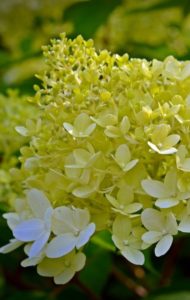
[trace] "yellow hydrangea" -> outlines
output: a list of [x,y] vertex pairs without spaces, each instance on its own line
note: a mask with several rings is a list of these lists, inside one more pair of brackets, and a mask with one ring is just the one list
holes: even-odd
[[21,96],[18,92],[13,90],[9,90],[7,95],[0,94],[0,202],[10,203],[16,196],[21,189],[17,186],[15,180],[14,187],[13,184],[12,176],[8,170],[21,164],[20,163],[18,158],[20,154],[20,148],[24,145],[28,143],[29,139],[25,133],[24,136],[22,136],[16,132],[16,125],[19,132],[22,127],[27,121],[29,127],[32,120],[28,120],[32,118],[38,113],[36,108],[34,104],[29,102],[26,96]]
[[[189,165],[190,149],[189,131],[190,121],[190,62],[178,61],[170,55],[162,62],[155,59],[151,61],[143,59],[129,59],[128,55],[113,55],[105,50],[98,52],[94,48],[92,40],[86,41],[80,36],[73,40],[67,39],[63,33],[59,40],[52,40],[52,45],[44,47],[44,53],[46,60],[46,71],[41,75],[42,87],[36,87],[36,94],[32,101],[39,106],[39,115],[35,122],[29,122],[17,128],[20,133],[29,137],[30,144],[21,148],[21,167],[13,172],[15,180],[21,181],[25,195],[15,201],[13,211],[5,215],[14,237],[9,244],[1,248],[1,252],[8,252],[24,244],[27,257],[22,263],[23,266],[38,265],[37,270],[43,276],[53,276],[56,283],[65,283],[79,270],[84,266],[85,257],[82,252],[93,234],[101,230],[106,230],[111,233],[113,242],[125,258],[134,264],[144,264],[143,250],[156,243],[155,254],[160,256],[166,253],[172,245],[173,237],[178,231],[190,232],[190,214],[189,210],[190,192],[190,169]],[[81,264],[78,257],[82,257]]]

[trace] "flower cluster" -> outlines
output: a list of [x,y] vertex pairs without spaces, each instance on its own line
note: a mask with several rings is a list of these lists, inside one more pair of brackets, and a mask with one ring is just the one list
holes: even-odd
[[88,210],[64,206],[59,206],[54,209],[45,195],[40,191],[36,189],[32,189],[27,192],[26,199],[17,199],[15,203],[15,213],[4,213],[4,217],[13,233],[14,239],[11,239],[9,244],[3,246],[0,250],[3,253],[7,253],[19,247],[26,242],[24,249],[28,257],[21,262],[22,267],[39,265],[37,269],[38,273],[44,276],[53,276],[56,284],[63,284],[69,281],[74,276],[75,272],[81,270],[85,263],[85,255],[80,251],[75,252],[86,244],[95,230],[95,223],[89,223],[90,217]]
[[[23,145],[27,144],[29,140],[25,133],[21,136],[16,130],[20,132],[23,127],[21,126],[25,124],[27,120],[29,127],[32,122],[32,118],[38,114],[37,108],[33,104],[28,101],[27,96],[23,96],[19,95],[17,91],[9,90],[7,95],[0,95],[0,202],[4,202],[7,203],[12,201],[17,196],[20,189],[16,184],[16,180],[13,186],[12,176],[9,172],[9,169],[18,166],[19,164],[18,156],[20,155],[20,149]],[[20,126],[16,127],[19,123]]]
[[[94,38],[96,47],[103,49],[105,48],[115,52],[121,51],[122,52],[128,51],[132,55],[136,55],[142,57],[149,57],[153,58],[156,57],[163,58],[171,53],[179,57],[183,57],[189,53],[189,40],[190,16],[188,13],[184,15],[183,6],[168,5],[164,6],[158,1],[153,0],[145,1],[135,0],[137,1],[129,0],[123,0],[121,5],[118,6],[111,14],[107,22],[99,27]],[[159,22],[155,22],[155,20],[159,20]]]
[[29,126],[19,128],[20,133],[29,136],[30,144],[21,149],[21,168],[15,172],[15,177],[19,176],[26,193],[26,197],[15,202],[13,213],[4,214],[9,226],[12,230],[14,238],[9,245],[1,248],[1,252],[7,252],[26,242],[25,251],[29,258],[22,262],[22,266],[38,265],[37,270],[43,276],[53,276],[56,283],[65,283],[85,264],[85,256],[81,251],[95,231],[107,230],[111,233],[113,242],[123,256],[132,263],[142,265],[144,261],[143,250],[155,244],[155,255],[160,256],[166,253],[172,245],[173,237],[179,232],[190,232],[190,138],[189,134],[190,122],[190,62],[181,62],[170,56],[162,62],[157,60],[149,61],[142,59],[129,59],[128,55],[112,55],[105,50],[96,53],[92,40],[86,41],[80,36],[73,40],[68,40],[63,33],[60,39],[52,41],[52,45],[43,48],[46,59],[46,71],[41,76],[42,88],[38,87],[33,102],[38,104],[40,108],[39,118]]

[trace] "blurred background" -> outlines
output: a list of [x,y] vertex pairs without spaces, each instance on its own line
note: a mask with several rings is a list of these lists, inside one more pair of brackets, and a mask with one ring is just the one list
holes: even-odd
[[[58,37],[61,32],[66,32],[68,37],[73,38],[80,34],[86,39],[93,38],[96,49],[107,49],[111,52],[122,54],[126,52],[132,57],[164,59],[167,55],[173,55],[180,60],[190,60],[190,0],[91,0],[87,1],[73,0],[0,0],[0,142],[0,208],[1,214],[7,210],[7,202],[14,198],[17,193],[17,186],[12,187],[9,169],[18,165],[19,149],[27,140],[15,135],[14,127],[18,124],[22,124],[36,112],[34,108],[26,99],[35,93],[33,86],[39,83],[39,79],[33,75],[42,72],[45,64],[42,54],[41,46],[49,43],[50,38]],[[7,300],[27,299],[32,300],[78,299],[105,300],[136,299],[159,300],[190,300],[190,238],[185,236],[176,239],[172,249],[162,258],[154,258],[151,250],[146,250],[146,262],[144,267],[138,267],[129,263],[122,257],[116,254],[112,246],[110,236],[103,231],[86,246],[87,262],[85,269],[73,279],[71,283],[64,286],[55,286],[51,280],[38,276],[33,268],[24,269],[20,267],[19,263],[23,255],[19,250],[5,256],[0,255],[0,299]],[[1,245],[6,244],[10,234],[3,219],[1,217],[1,236],[0,241]]]

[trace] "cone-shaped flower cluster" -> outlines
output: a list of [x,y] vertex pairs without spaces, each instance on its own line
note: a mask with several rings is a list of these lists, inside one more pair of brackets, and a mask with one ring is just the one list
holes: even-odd
[[37,272],[43,276],[53,276],[56,283],[66,283],[85,265],[85,256],[81,251],[95,231],[108,230],[112,235],[113,242],[127,260],[135,264],[144,264],[143,250],[156,243],[155,255],[160,256],[166,253],[172,245],[173,237],[178,231],[190,232],[190,137],[189,133],[190,119],[190,62],[180,62],[170,56],[162,62],[156,60],[148,61],[141,59],[129,59],[127,55],[112,55],[106,51],[96,52],[91,40],[85,42],[81,36],[72,41],[62,35],[60,40],[53,40],[52,45],[44,48],[44,53],[47,63],[46,71],[41,77],[43,88],[37,88],[33,101],[39,105],[41,112],[33,127],[21,128],[30,138],[30,145],[21,149],[21,169],[14,172],[20,179],[25,189],[26,196],[15,202],[15,212],[4,214],[9,226],[12,230],[14,238],[8,245],[1,248],[1,252],[8,252],[25,243],[25,252],[28,258],[22,262],[22,266],[38,265]]

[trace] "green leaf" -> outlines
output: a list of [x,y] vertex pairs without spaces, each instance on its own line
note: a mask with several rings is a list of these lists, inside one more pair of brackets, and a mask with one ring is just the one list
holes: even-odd
[[145,258],[145,262],[144,267],[153,275],[156,280],[160,275],[158,271],[158,269],[157,271],[155,267],[154,267],[151,255],[152,255],[152,248],[148,248],[150,249],[146,249],[144,252]]
[[176,0],[163,0],[148,6],[144,6],[128,10],[126,13],[129,14],[142,13],[147,12],[151,12],[157,10],[163,9],[167,9],[173,7],[181,7],[186,6],[187,0],[180,0],[182,1]]
[[37,51],[35,52],[29,52],[25,53],[22,55],[16,58],[13,57],[4,52],[0,52],[0,67],[3,68],[8,68],[8,67],[13,65],[17,63],[17,64],[22,62],[28,59],[38,57],[42,55],[42,53],[41,51]]
[[111,233],[105,230],[106,231],[102,231],[96,234],[91,240],[91,242],[97,245],[106,250],[110,251],[115,252],[115,247],[112,241],[111,237]]
[[101,294],[101,292],[107,281],[111,270],[112,263],[111,254],[106,251],[102,249],[98,248],[92,244],[88,246],[87,253],[87,263],[85,267],[80,273],[79,277],[80,281],[96,294]]
[[5,296],[6,300],[18,300],[22,299],[33,300],[46,300],[50,299],[49,297],[42,292],[31,292],[19,291],[17,292],[17,291],[15,292]]
[[92,38],[97,29],[100,25],[104,24],[111,13],[117,6],[121,4],[121,0],[92,0],[88,1],[83,1],[75,4],[71,6],[65,11],[64,16],[64,21],[71,21],[74,25],[74,32],[71,37],[77,36],[75,35],[81,34],[84,38],[89,39],[87,38]]
[[[70,284],[62,290],[64,291],[62,292],[57,296],[55,292],[55,296],[50,298],[50,300],[69,300],[73,299],[82,300],[88,300],[88,297],[81,288],[73,284]],[[57,289],[56,285],[55,287],[55,291]]]
[[183,292],[179,292],[168,294],[163,294],[158,296],[154,296],[147,299],[148,300],[181,300],[181,299],[185,300],[189,300],[190,298],[190,292],[188,291],[181,291]]

